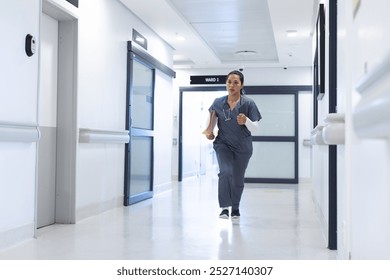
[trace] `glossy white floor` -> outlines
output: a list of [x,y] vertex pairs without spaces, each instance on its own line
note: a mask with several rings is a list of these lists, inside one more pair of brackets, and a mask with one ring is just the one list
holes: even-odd
[[238,223],[218,218],[219,211],[216,198],[217,175],[198,178],[187,179],[180,183],[174,183],[168,190],[159,192],[154,198],[129,207],[121,207],[84,220],[75,225],[54,225],[38,230],[36,239],[29,240],[15,247],[0,252],[0,259],[14,260],[19,259],[53,259],[57,260],[68,259],[115,259],[119,260],[128,259],[148,260],[153,259],[167,260],[178,259],[199,259],[203,260],[226,259],[243,259],[304,260],[317,259],[324,260],[336,258],[336,252],[328,250],[320,227],[320,223],[313,203],[310,184],[286,185],[246,184],[241,205],[241,218]]

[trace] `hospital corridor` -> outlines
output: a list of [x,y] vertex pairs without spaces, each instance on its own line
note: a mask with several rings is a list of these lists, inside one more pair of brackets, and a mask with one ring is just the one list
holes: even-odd
[[[390,1],[379,0],[38,0],[0,0],[0,220],[0,275],[3,268],[32,260],[55,261],[112,260],[127,261],[146,260],[153,264],[165,260],[233,262],[276,260],[287,263],[313,261],[325,265],[356,265],[357,261],[390,261],[390,16]],[[226,206],[233,208],[226,214]]]
[[237,221],[218,218],[219,210],[217,203],[217,176],[210,174],[199,178],[193,177],[171,186],[157,194],[154,198],[127,208],[117,208],[84,220],[74,225],[54,225],[38,230],[37,237],[0,253],[0,259],[75,260],[124,260],[128,259],[141,260],[246,260],[260,259],[285,260],[333,260],[336,256],[336,252],[327,249],[310,190],[310,184],[287,185],[248,184],[245,188],[242,201],[241,218]]

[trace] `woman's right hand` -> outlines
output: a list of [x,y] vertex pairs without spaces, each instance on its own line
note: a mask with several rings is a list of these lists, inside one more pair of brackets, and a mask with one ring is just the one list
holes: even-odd
[[206,137],[208,140],[213,140],[215,137],[214,133],[212,131],[210,132],[209,130],[205,130],[203,133]]

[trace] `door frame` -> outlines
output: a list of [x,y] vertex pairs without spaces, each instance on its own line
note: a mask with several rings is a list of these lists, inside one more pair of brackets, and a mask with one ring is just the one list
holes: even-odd
[[[298,109],[298,95],[299,91],[312,91],[312,85],[298,85],[296,86],[246,86],[244,87],[246,95],[261,94],[295,94],[295,137],[286,137],[289,139],[271,137],[257,136],[253,136],[253,141],[291,141],[295,142],[295,153],[294,164],[295,162],[294,179],[261,178],[245,178],[245,182],[252,183],[290,183],[294,184],[298,183],[298,170],[299,166],[298,157],[298,118],[299,114]],[[178,181],[183,181],[183,103],[183,94],[186,92],[193,92],[200,91],[198,92],[213,91],[226,91],[226,86],[198,86],[194,87],[181,87],[179,97],[179,130],[178,165]]]
[[[153,168],[154,162],[154,113],[155,75],[156,77],[155,68],[148,61],[136,55],[132,52],[129,52],[128,57],[127,84],[126,107],[126,130],[128,130],[130,135],[129,143],[125,143],[125,178],[124,201],[124,205],[127,206],[153,197],[153,177],[154,172]],[[133,77],[134,69],[134,60],[151,70],[153,74],[152,80],[153,96],[153,109],[151,119],[152,117],[152,128],[148,129],[132,128],[132,107],[133,105],[132,100],[134,88],[133,87],[134,75]],[[150,167],[150,173],[149,190],[136,195],[131,196],[131,176],[132,178],[131,169],[132,164],[131,157],[131,150],[133,143],[133,137],[137,137],[150,138],[151,140]]]
[[[337,113],[337,35],[337,0],[329,2],[329,67],[328,71],[329,75],[329,113]],[[328,170],[329,168],[328,180],[329,184],[328,188],[329,192],[329,204],[328,206],[329,210],[328,217],[329,221],[328,234],[328,248],[331,250],[337,250],[337,199],[337,145],[329,145],[329,163]]]
[[[130,109],[131,105],[131,99],[133,88],[133,61],[135,60],[148,66],[153,70],[153,87],[154,87],[156,76],[156,69],[173,78],[177,77],[175,71],[165,65],[149,54],[135,46],[131,41],[127,41],[127,61],[126,63],[127,67],[126,90],[126,130],[128,130],[130,134],[130,140],[125,146],[125,165],[124,188],[124,198],[123,203],[125,207],[141,201],[153,197],[153,188],[154,158],[153,154],[154,146],[154,127],[151,131],[146,131],[142,129],[131,128],[131,113]],[[131,169],[131,159],[129,154],[132,142],[132,136],[139,136],[152,137],[152,147],[151,172],[152,176],[150,184],[150,191],[131,197],[130,193]]]

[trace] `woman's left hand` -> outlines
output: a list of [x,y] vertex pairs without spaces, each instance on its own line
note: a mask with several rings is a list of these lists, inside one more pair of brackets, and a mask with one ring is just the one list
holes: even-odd
[[240,125],[244,125],[246,123],[246,119],[247,117],[242,113],[240,113],[237,117],[237,123]]

